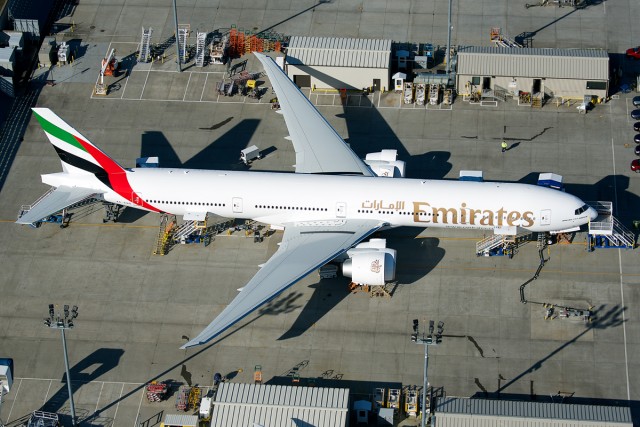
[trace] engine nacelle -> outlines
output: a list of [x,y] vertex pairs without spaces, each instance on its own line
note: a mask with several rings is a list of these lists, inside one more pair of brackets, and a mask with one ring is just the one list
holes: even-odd
[[357,283],[377,286],[381,286],[388,282],[395,280],[396,263],[395,260],[397,252],[393,249],[386,248],[386,239],[372,239],[368,242],[361,243],[346,253],[350,257],[342,263],[342,269],[343,275],[351,278],[353,282]]
[[403,161],[397,160],[397,150],[387,149],[380,152],[370,153],[367,154],[364,160],[367,165],[369,165],[373,172],[380,177],[388,177],[393,178],[405,176],[405,162]]

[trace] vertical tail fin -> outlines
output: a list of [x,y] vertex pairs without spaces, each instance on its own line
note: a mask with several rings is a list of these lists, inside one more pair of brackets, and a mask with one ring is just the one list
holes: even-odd
[[49,108],[33,108],[32,111],[42,127],[46,135],[58,154],[63,164],[63,168],[66,165],[94,174],[103,176],[114,173],[123,173],[124,169],[117,163],[54,113]]

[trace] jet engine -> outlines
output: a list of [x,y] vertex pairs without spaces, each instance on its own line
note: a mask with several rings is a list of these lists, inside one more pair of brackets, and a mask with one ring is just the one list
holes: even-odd
[[372,170],[378,177],[388,177],[393,178],[405,176],[405,162],[403,161],[397,160],[397,150],[387,149],[380,152],[370,153],[367,154],[364,161]]
[[344,276],[351,278],[353,282],[357,283],[377,286],[381,286],[388,282],[395,280],[396,262],[396,250],[392,249],[386,248],[386,239],[371,239],[370,241],[361,243],[347,252],[348,259],[345,260],[342,265],[342,272]]

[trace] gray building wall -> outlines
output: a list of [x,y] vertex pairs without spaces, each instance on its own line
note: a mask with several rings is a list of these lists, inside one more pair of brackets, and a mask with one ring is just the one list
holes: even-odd
[[288,75],[293,81],[295,75],[311,75],[311,86],[320,89],[360,89],[373,86],[374,79],[380,79],[381,89],[389,90],[389,69],[365,68],[355,68],[299,65],[287,64],[286,69]]

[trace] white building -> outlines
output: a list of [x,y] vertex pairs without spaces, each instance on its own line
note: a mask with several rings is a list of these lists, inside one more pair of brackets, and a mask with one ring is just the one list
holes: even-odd
[[474,93],[483,95],[492,91],[502,91],[517,98],[521,92],[532,94],[543,94],[544,98],[583,99],[586,95],[603,99],[607,97],[609,81],[609,58],[606,51],[597,49],[558,49],[487,47],[465,47],[459,49],[457,56],[456,86],[458,94],[467,95]]
[[312,426],[317,427],[344,427],[348,425],[348,410],[349,390],[345,388],[333,388],[232,383],[221,383],[215,397],[211,419],[211,427],[245,426],[286,427]]
[[301,37],[297,36],[291,38],[287,51],[285,62],[285,70],[289,77],[300,87],[344,89],[353,89],[374,88],[374,90],[389,90],[389,72],[391,60],[391,40],[320,37]]

